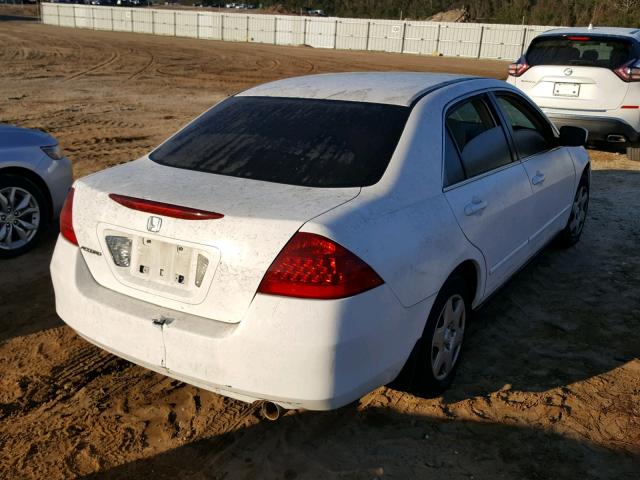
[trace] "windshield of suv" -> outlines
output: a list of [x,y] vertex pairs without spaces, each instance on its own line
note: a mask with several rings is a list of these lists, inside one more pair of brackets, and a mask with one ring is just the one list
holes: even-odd
[[153,152],[149,158],[163,165],[243,178],[311,187],[355,187],[372,185],[381,178],[396,147],[410,112],[408,107],[370,103],[308,99],[246,96],[229,98],[208,111]]
[[531,66],[548,65],[563,65],[592,66],[610,69],[614,69],[619,67],[633,59],[633,49],[631,43],[624,39],[605,37],[595,37],[582,35],[564,36],[552,37],[546,36],[535,39],[526,54],[527,63]]

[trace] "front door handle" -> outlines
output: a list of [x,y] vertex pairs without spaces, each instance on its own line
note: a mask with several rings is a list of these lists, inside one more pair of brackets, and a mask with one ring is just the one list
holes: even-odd
[[473,197],[472,202],[466,205],[464,209],[465,215],[470,216],[481,212],[488,206],[487,202],[477,197]]
[[535,173],[537,174],[532,177],[531,182],[534,185],[538,185],[542,184],[545,180],[545,176],[542,172],[538,171]]

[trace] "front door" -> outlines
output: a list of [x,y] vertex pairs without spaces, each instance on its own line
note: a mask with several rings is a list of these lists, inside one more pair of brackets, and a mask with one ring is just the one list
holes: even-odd
[[527,226],[531,247],[533,252],[542,248],[565,226],[569,216],[574,191],[575,171],[573,161],[567,148],[558,146],[551,126],[528,101],[516,94],[505,92],[497,92],[496,101],[511,132],[515,148],[529,179],[533,193],[531,200],[531,217]]

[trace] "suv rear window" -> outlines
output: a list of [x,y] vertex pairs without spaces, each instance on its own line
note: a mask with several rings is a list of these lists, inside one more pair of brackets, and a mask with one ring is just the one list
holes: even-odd
[[534,40],[528,50],[526,56],[527,61],[530,66],[549,65],[563,65],[592,66],[610,69],[614,69],[619,67],[633,59],[633,47],[630,41],[623,39],[582,35],[553,37],[545,36]]
[[396,147],[410,112],[409,107],[359,102],[267,97],[231,97],[208,111],[153,152],[149,158],[163,165],[236,177],[288,184],[315,187],[355,187],[372,185],[381,178]]

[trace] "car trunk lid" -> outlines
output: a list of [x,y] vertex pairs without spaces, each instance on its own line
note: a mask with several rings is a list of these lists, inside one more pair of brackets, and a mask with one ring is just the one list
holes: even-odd
[[[266,270],[285,244],[305,222],[356,197],[360,191],[359,187],[343,188],[314,188],[243,179],[163,166],[145,158],[85,178],[77,183],[74,202],[74,227],[85,260],[96,281],[105,287],[163,307],[226,322],[239,322],[246,311]],[[192,220],[132,208],[115,201],[109,194],[113,194],[221,214],[219,218]],[[110,252],[118,242],[129,243],[128,262]]]
[[578,110],[591,112],[615,109],[620,107],[629,89],[629,84],[623,81],[611,70],[605,68],[576,66],[553,66],[541,65],[532,67],[516,80],[516,85],[534,100],[541,108],[546,109]]

